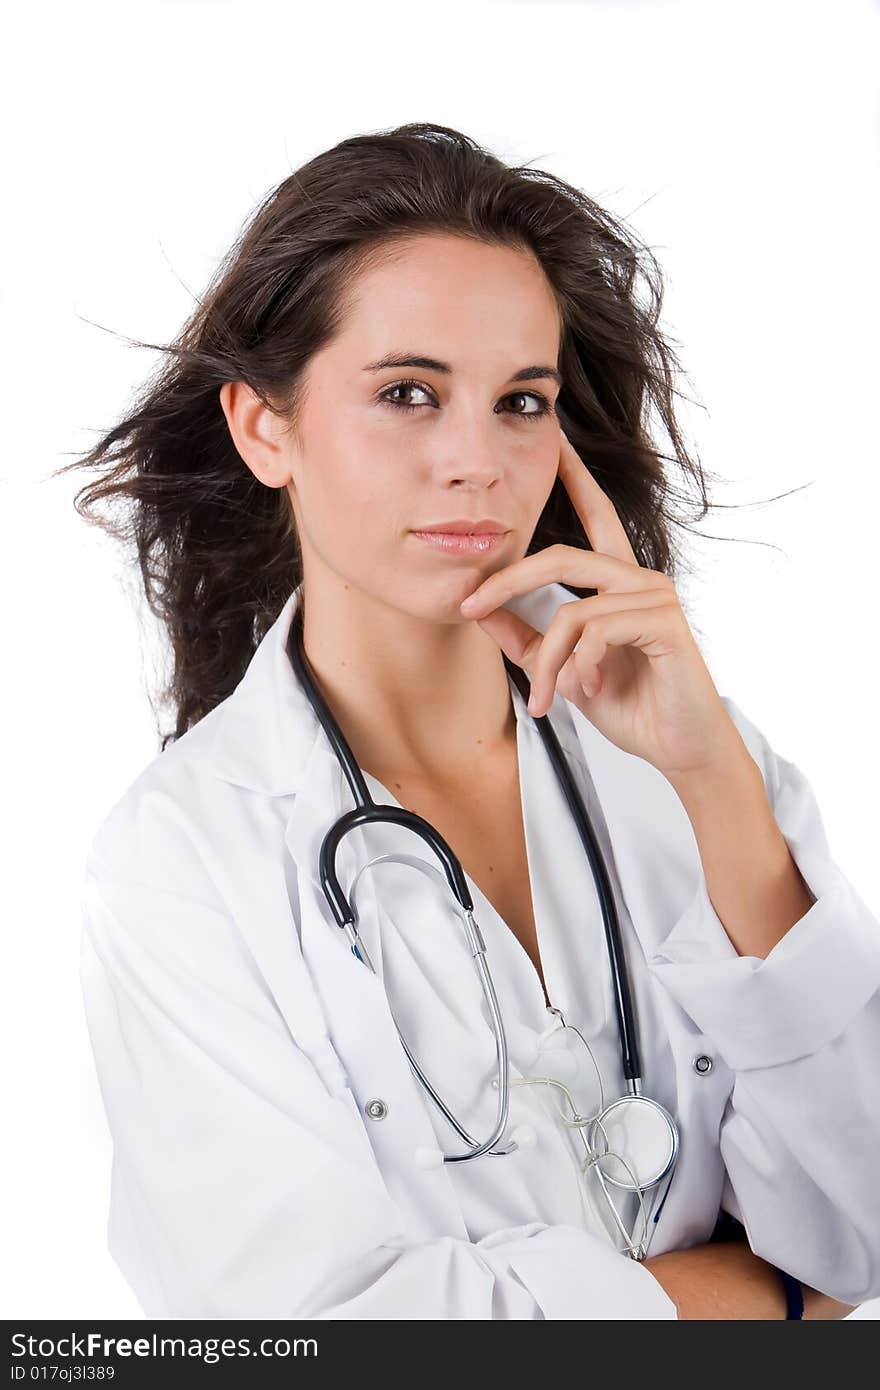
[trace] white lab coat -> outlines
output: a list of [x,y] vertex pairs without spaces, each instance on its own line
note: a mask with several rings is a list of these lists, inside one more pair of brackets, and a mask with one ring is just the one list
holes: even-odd
[[[284,644],[301,587],[293,592],[232,695],[147,766],[101,823],[89,851],[83,894],[82,979],[90,1036],[114,1145],[108,1247],[149,1317],[488,1318],[675,1318],[675,1306],[648,1270],[619,1251],[583,1198],[584,1182],[548,1108],[549,1087],[511,1085],[510,1124],[525,1141],[514,1155],[431,1166],[439,1148],[460,1153],[463,1145],[419,1087],[397,1037],[394,1016],[428,1075],[473,1135],[483,1139],[495,1122],[494,1041],[464,931],[423,876],[396,865],[375,866],[358,879],[356,909],[378,978],[353,956],[325,901],[317,870],[322,836],[353,801],[336,758],[290,666]],[[690,821],[669,782],[647,762],[620,750],[558,694],[549,714],[581,787],[613,881],[636,1002],[645,1090],[678,1117],[682,1148],[649,1254],[707,1241],[721,1206],[742,1220],[755,1253],[834,1297],[856,1304],[880,1294],[880,1087],[880,924],[831,858],[815,797],[803,772],[780,756],[727,696],[724,702],[762,771],[776,818],[816,902],[765,959],[738,956],[710,902]],[[524,819],[540,949],[551,1002],[591,1040],[610,1099],[623,1091],[608,961],[590,869],[537,732],[515,691]],[[470,879],[510,1043],[512,1078],[549,1074],[567,1082],[583,1114],[594,1100],[586,1050],[564,1048],[532,961]],[[406,829],[381,827],[346,836],[337,864],[344,890],[365,862],[392,848],[438,862]],[[543,632],[569,591],[553,583],[509,603]],[[384,1119],[369,1117],[372,1100],[384,1101]],[[693,1067],[698,1056],[712,1059],[708,1075]],[[376,799],[395,800],[370,777]]]

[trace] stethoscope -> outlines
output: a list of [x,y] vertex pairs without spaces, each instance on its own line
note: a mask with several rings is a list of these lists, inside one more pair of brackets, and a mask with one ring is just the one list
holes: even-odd
[[[401,824],[428,844],[441,863],[464,924],[470,949],[479,973],[495,1036],[497,1067],[498,1110],[494,1130],[482,1143],[475,1140],[450,1110],[422,1070],[395,1021],[400,1040],[418,1080],[445,1118],[469,1147],[467,1153],[443,1154],[443,1162],[463,1162],[485,1154],[506,1155],[516,1151],[516,1141],[496,1148],[507,1124],[509,1104],[509,1060],[505,1032],[493,980],[486,959],[486,949],[461,864],[447,842],[431,824],[412,811],[374,801],[355,758],[316,682],[304,649],[301,604],[294,612],[287,643],[289,658],[339,761],[358,807],[336,820],[322,840],[319,863],[321,885],[337,924],[346,932],[353,954],[376,974],[357,928],[357,916],[342,890],[335,869],[338,846],[347,833],[359,827],[380,822]],[[547,714],[535,719],[589,859],[601,909],[611,970],[624,1076],[629,1092],[606,1105],[591,1120],[589,1146],[593,1161],[613,1152],[607,1135],[624,1133],[633,1153],[612,1166],[598,1166],[600,1181],[640,1194],[671,1174],[679,1149],[678,1125],[663,1105],[641,1093],[641,1068],[629,977],[615,903],[605,864],[582,800]],[[505,667],[527,703],[531,688],[527,675],[503,654]],[[379,858],[404,861],[443,880],[438,871],[415,857],[388,854]]]

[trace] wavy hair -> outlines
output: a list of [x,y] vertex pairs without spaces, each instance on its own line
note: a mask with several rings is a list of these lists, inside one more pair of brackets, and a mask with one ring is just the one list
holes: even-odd
[[[651,251],[588,195],[544,170],[507,164],[458,130],[442,125],[412,123],[351,137],[312,158],[268,193],[221,262],[196,308],[171,344],[135,343],[162,353],[158,368],[125,414],[89,451],[52,475],[83,468],[99,473],[73,497],[78,515],[134,549],[148,607],[166,630],[174,662],[162,698],[174,708],[174,729],[160,736],[162,750],[233,692],[259,643],[302,576],[301,552],[287,489],[264,486],[245,464],[233,443],[218,395],[224,382],[241,379],[268,408],[296,428],[308,360],[341,328],[354,279],[395,241],[423,233],[452,233],[531,252],[541,265],[558,303],[563,326],[559,365],[564,381],[556,408],[562,429],[616,507],[639,563],[675,578],[682,563],[670,527],[684,524],[669,505],[688,498],[668,478],[663,464],[673,463],[699,491],[701,520],[710,508],[703,469],[685,449],[673,410],[678,359],[658,327],[663,293],[662,273]],[[560,479],[555,480],[527,553],[558,543],[590,549],[589,541]],[[653,412],[672,448],[664,454],[650,435]],[[580,598],[597,591],[566,586]]]

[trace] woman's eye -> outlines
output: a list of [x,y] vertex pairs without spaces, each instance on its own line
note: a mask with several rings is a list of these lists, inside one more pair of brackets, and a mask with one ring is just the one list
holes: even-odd
[[[520,416],[527,419],[537,419],[553,412],[553,406],[547,398],[538,392],[514,392],[503,399],[509,401],[524,402],[531,401],[536,403],[537,408],[529,410],[515,410],[501,412]],[[422,407],[393,398],[393,393],[414,391],[431,394],[426,387],[415,381],[407,380],[393,385],[381,393],[379,399],[393,409],[409,411],[420,409]]]
[[380,399],[398,409],[411,410],[419,407],[401,401],[391,399],[391,393],[399,391],[420,391],[425,392],[426,388],[413,381],[403,381],[392,386],[382,393]]
[[540,393],[530,392],[515,392],[506,399],[513,400],[532,401],[537,402],[538,408],[530,411],[515,411],[511,413],[523,415],[528,418],[533,418],[545,415],[552,411],[552,406],[549,400]]

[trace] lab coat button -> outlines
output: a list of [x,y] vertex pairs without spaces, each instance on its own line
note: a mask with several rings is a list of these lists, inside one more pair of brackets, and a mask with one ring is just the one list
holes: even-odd
[[692,1064],[695,1071],[700,1075],[708,1075],[712,1070],[713,1066],[713,1062],[712,1058],[705,1054],[701,1054],[694,1057]]
[[388,1106],[382,1099],[376,1098],[368,1101],[365,1106],[365,1112],[369,1118],[376,1120],[380,1120],[384,1119],[388,1112]]

